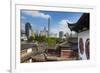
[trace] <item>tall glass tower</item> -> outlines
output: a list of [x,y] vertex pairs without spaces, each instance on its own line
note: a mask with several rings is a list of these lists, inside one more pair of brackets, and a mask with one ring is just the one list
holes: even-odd
[[48,18],[48,38],[50,35],[50,18]]
[[25,25],[25,33],[27,38],[29,38],[32,34],[32,28],[31,24],[27,22]]

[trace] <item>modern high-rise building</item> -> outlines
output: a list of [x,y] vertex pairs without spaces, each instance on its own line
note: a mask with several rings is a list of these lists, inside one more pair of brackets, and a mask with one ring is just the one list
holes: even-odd
[[27,38],[25,34],[25,32],[22,28],[21,31],[21,40],[24,41],[22,40],[27,40]]
[[50,35],[50,18],[48,18],[48,38]]
[[59,33],[59,38],[61,38],[62,39],[64,34],[63,30],[62,32],[61,30]]
[[28,37],[32,36],[32,28],[31,24],[27,22],[25,25],[25,33],[27,38],[30,38]]
[[48,34],[48,30],[47,32],[46,27],[43,27],[45,28],[41,31],[40,32],[41,37],[42,36],[46,36],[47,38]]

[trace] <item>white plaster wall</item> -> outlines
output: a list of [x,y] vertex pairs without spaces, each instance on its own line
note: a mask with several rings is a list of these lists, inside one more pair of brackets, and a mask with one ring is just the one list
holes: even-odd
[[[85,43],[86,41],[89,37],[89,30],[81,32],[78,34],[78,48],[79,56],[80,56],[82,60],[86,60],[87,58],[86,59],[85,48]],[[83,39],[84,47],[84,53],[82,54],[80,53],[79,44],[79,39],[82,38]]]
[[27,53],[31,53],[32,52],[32,48],[28,48],[30,49],[27,49]]

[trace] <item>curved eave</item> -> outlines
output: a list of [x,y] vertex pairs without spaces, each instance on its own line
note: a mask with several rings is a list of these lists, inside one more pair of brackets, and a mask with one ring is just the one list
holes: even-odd
[[72,32],[73,31],[78,32],[78,29],[76,28],[76,24],[77,23],[73,24],[68,23],[68,26]]
[[68,23],[68,26],[72,32],[73,31],[78,32],[78,33],[86,30],[89,30],[89,21],[90,23],[89,19],[90,20],[89,16],[90,18],[89,13],[84,13],[80,18],[78,21],[78,22],[71,24],[73,23]]

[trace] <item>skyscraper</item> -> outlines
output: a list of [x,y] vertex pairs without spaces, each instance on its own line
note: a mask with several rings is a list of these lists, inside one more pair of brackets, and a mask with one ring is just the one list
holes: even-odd
[[48,32],[45,26],[44,28],[41,32],[40,30],[40,35],[42,36],[46,36],[47,37],[48,36]]
[[31,24],[27,22],[25,25],[25,33],[28,39],[32,34],[32,28]]
[[60,31],[59,34],[59,38],[61,38],[62,39],[64,34],[63,31]]
[[48,18],[48,38],[50,35],[50,18]]

